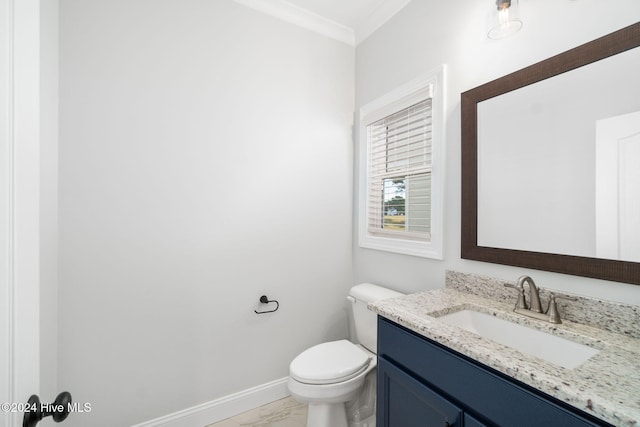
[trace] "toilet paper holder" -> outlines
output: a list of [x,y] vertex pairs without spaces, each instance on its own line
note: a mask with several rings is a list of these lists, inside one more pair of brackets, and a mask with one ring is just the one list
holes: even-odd
[[262,295],[259,300],[260,302],[264,304],[275,303],[276,305],[275,309],[271,310],[261,311],[253,310],[257,314],[262,314],[271,313],[277,311],[279,308],[279,302],[276,300],[269,300],[269,299],[266,295]]

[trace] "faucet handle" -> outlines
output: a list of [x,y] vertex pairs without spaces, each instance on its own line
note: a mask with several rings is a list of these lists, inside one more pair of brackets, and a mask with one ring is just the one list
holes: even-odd
[[524,292],[524,287],[522,286],[515,285],[511,283],[504,283],[503,286],[515,289],[519,292],[518,299],[516,304],[515,309],[528,309],[528,307],[526,303]]
[[556,299],[563,299],[572,301],[576,301],[577,298],[564,294],[559,294],[551,292],[550,295],[549,307],[548,308],[547,313],[549,316],[549,322],[556,324],[561,324],[562,322],[559,311],[558,311]]

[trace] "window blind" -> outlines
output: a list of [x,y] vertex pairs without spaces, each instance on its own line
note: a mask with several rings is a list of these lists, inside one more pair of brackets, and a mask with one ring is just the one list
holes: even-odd
[[424,240],[429,240],[431,228],[431,214],[432,116],[432,99],[428,98],[367,125],[368,154],[367,225],[369,233],[374,234]]

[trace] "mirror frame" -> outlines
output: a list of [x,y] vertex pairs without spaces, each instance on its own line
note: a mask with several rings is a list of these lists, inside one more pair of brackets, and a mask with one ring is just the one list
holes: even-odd
[[461,258],[534,269],[640,285],[640,263],[587,257],[478,246],[477,237],[478,192],[477,183],[477,162],[478,152],[477,129],[477,104],[481,102],[558,75],[640,46],[640,22],[639,22],[540,62],[467,91],[461,94],[462,189],[461,222]]

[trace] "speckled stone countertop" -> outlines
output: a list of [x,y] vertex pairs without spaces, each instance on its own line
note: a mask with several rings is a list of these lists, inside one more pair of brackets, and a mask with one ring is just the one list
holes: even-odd
[[[511,295],[513,302],[509,303],[460,291],[461,286],[451,286],[448,276],[448,285],[444,288],[371,303],[369,308],[384,317],[490,367],[616,426],[640,426],[640,339],[628,333],[618,333],[568,320],[558,325],[530,318],[514,313],[515,293]],[[439,316],[464,309],[468,309],[483,312],[598,349],[598,353],[576,368],[567,369],[526,354],[438,320]],[[636,320],[632,311],[631,321]]]

